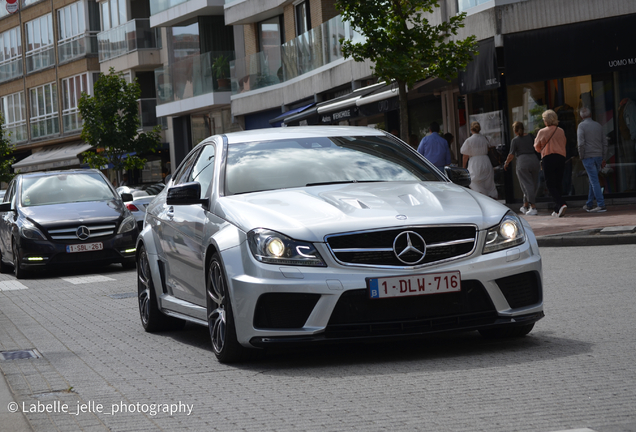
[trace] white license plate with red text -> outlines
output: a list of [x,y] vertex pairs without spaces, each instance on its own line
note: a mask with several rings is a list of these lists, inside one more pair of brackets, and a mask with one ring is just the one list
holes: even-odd
[[377,278],[367,278],[367,282],[370,298],[375,299],[393,297],[399,297],[456,292],[461,291],[461,278],[459,270],[450,272],[444,272],[415,275]]
[[70,245],[66,245],[66,252],[69,253],[84,252],[102,250],[103,248],[103,242],[97,242],[93,243],[80,244]]

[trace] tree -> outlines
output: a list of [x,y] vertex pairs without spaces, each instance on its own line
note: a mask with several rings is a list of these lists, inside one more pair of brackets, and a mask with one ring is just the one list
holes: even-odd
[[7,138],[5,138],[4,121],[2,114],[0,114],[0,182],[9,183],[13,178],[15,174],[12,172],[11,167],[15,160],[13,156],[13,146]]
[[153,152],[160,146],[160,126],[156,126],[151,132],[138,132],[140,121],[137,101],[140,97],[141,91],[140,87],[136,80],[128,84],[121,74],[115,73],[114,69],[110,68],[108,76],[102,73],[94,86],[94,96],[83,93],[79,102],[79,110],[83,120],[82,139],[98,150],[84,153],[84,162],[93,168],[99,168],[110,163],[120,179],[123,170],[142,169],[147,161],[137,155],[146,152]]
[[374,74],[388,83],[395,80],[399,89],[400,121],[400,137],[407,142],[408,132],[408,115],[406,87],[411,86],[418,80],[434,76],[450,81],[472,60],[472,54],[476,52],[477,44],[475,35],[462,40],[452,40],[451,37],[457,35],[458,29],[463,27],[464,13],[459,14],[437,25],[432,25],[427,18],[439,5],[437,0],[336,0],[336,7],[341,13],[343,20],[350,22],[354,29],[367,39],[361,43],[341,39],[344,55],[358,61],[369,59],[374,62]]

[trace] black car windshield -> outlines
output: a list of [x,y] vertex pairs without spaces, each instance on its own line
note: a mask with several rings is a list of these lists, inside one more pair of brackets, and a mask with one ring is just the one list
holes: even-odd
[[434,169],[398,143],[388,138],[375,136],[357,136],[353,137],[323,137],[265,141],[229,145],[226,172],[226,195],[231,195],[259,191],[339,183],[409,181],[446,181]]
[[114,194],[103,178],[99,174],[91,173],[75,173],[71,174],[59,174],[47,176],[28,177],[23,178],[21,189],[21,206],[36,206],[65,203],[110,200],[115,198]]

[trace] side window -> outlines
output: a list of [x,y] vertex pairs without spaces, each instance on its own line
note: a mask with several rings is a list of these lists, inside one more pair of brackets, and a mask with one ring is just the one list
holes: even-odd
[[188,181],[192,167],[197,159],[198,151],[191,154],[184,163],[179,171],[175,175],[173,184],[176,185],[188,182]]
[[188,180],[189,182],[196,181],[201,184],[201,198],[205,197],[213,179],[214,169],[215,147],[214,145],[208,145],[203,148],[197,161],[192,170]]
[[11,202],[15,194],[15,190],[16,180],[12,181],[7,190],[3,199],[3,202]]

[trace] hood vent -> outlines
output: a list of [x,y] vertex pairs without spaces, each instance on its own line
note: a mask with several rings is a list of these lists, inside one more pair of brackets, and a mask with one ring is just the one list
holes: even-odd
[[363,202],[357,199],[351,198],[344,198],[340,200],[351,206],[361,209],[369,209],[370,207]]

